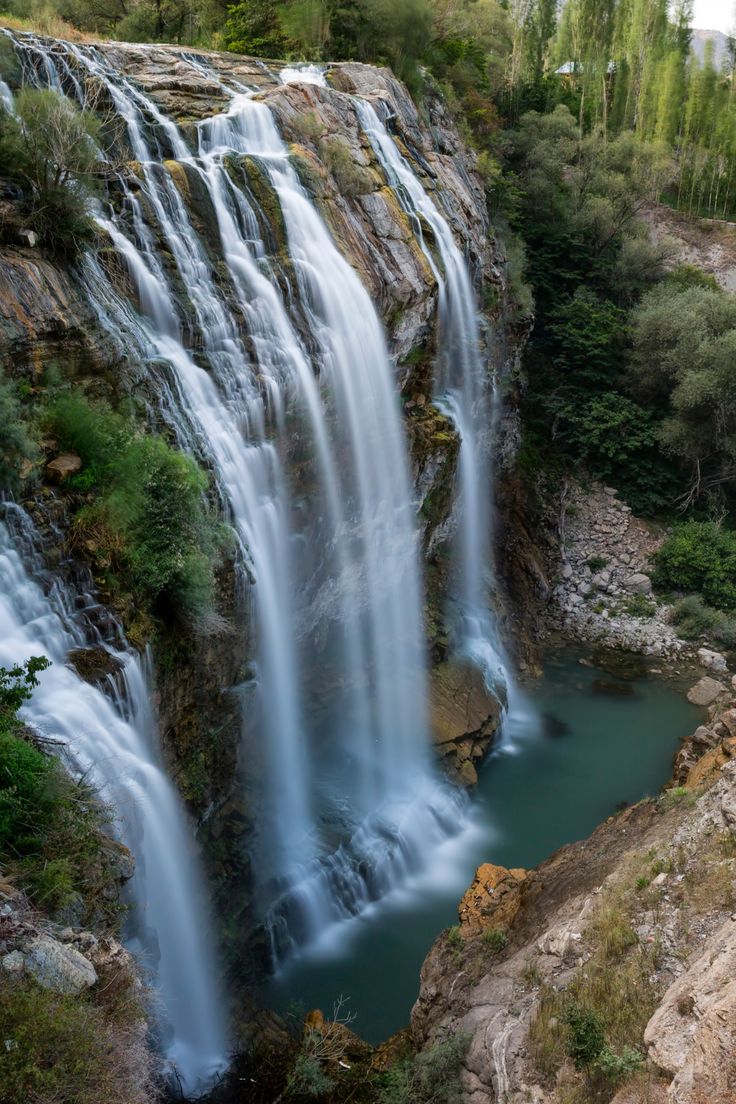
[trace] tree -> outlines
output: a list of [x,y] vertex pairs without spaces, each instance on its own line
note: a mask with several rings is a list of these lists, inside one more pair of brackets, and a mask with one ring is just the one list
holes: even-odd
[[73,253],[95,231],[88,210],[89,198],[97,179],[100,122],[91,112],[81,111],[64,96],[54,91],[25,88],[16,96],[14,115],[1,111],[0,169],[6,177],[16,181],[23,191],[24,199],[35,228],[44,242],[52,248]]

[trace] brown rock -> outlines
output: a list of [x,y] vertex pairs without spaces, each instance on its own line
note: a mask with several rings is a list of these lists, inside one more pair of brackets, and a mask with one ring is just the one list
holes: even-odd
[[60,455],[46,465],[46,474],[48,479],[52,482],[57,483],[61,483],[81,470],[82,466],[81,458],[75,454],[69,453]]
[[462,898],[458,908],[458,914],[462,932],[466,935],[476,934],[491,927],[507,928],[512,924],[521,904],[520,886],[526,875],[526,870],[519,868],[509,869],[486,862],[477,868],[473,882]]
[[720,695],[726,691],[725,685],[709,676],[704,676],[687,692],[687,699],[693,704],[704,707],[712,705]]
[[723,741],[718,747],[710,750],[690,768],[684,783],[688,790],[698,789],[720,771],[725,763],[736,757],[736,736]]
[[482,673],[470,663],[452,660],[433,668],[431,676],[430,709],[432,732],[437,754],[443,758],[456,778],[465,785],[473,785],[478,780],[471,758],[477,762],[486,752],[498,727],[500,712],[499,702],[488,692]]

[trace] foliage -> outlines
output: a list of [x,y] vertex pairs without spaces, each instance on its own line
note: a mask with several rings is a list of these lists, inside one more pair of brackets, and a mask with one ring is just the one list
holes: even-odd
[[16,665],[9,669],[0,667],[0,715],[16,712],[24,702],[30,699],[34,690],[38,685],[38,674],[49,667],[50,661],[45,657],[32,657],[22,665]]
[[491,928],[484,931],[482,937],[482,943],[485,949],[491,954],[495,955],[504,949],[508,943],[508,935],[503,929],[497,928]]
[[564,1021],[568,1028],[568,1037],[566,1046],[567,1054],[573,1061],[576,1069],[585,1070],[591,1067],[598,1059],[605,1045],[605,1035],[599,1017],[591,1010],[573,1002],[565,1013]]
[[713,522],[691,521],[676,527],[656,554],[653,581],[658,588],[699,593],[708,604],[725,609],[736,609],[736,533]]
[[16,183],[21,190],[22,204],[32,228],[49,248],[64,253],[74,253],[93,236],[94,225],[89,215],[89,199],[96,177],[100,123],[93,114],[79,110],[71,101],[56,91],[25,88],[16,95],[14,115],[0,106],[0,176]]
[[0,1035],[5,1043],[0,1050],[0,1079],[5,1104],[53,1104],[127,1104],[133,1099],[143,1102],[150,1099],[146,1092],[150,1076],[149,1062],[137,1025],[125,1022],[91,999],[60,994],[41,987],[29,980],[5,980],[0,988]]
[[462,1091],[459,1074],[470,1042],[468,1033],[458,1032],[420,1053],[412,1059],[405,1059],[397,1063],[384,1075],[378,1098],[379,1104],[459,1104],[462,1098]]
[[37,450],[36,443],[30,430],[23,418],[15,384],[5,378],[0,367],[0,489],[17,490],[22,478],[22,470],[24,462],[34,460]]
[[458,925],[454,925],[447,930],[447,943],[451,948],[456,949],[462,948],[465,945]]
[[698,595],[690,595],[676,603],[673,609],[672,618],[679,635],[686,639],[695,639],[706,638],[728,648],[736,648],[736,616],[705,605]]
[[297,1058],[287,1080],[286,1097],[295,1096],[318,1097],[328,1093],[334,1086],[334,1081],[325,1074],[322,1064],[317,1058],[306,1054],[300,1054]]
[[45,657],[32,657],[24,665],[0,670],[0,861],[27,889],[34,900],[49,912],[73,903],[79,904],[85,916],[93,916],[98,923],[115,928],[119,911],[109,891],[109,879],[115,877],[103,853],[107,842],[103,832],[109,822],[109,813],[87,785],[73,781],[56,758],[48,755],[31,742],[17,715],[17,711],[30,696],[38,681],[37,675],[49,666]]
[[198,618],[207,613],[212,601],[214,559],[217,555],[219,534],[206,503],[207,477],[192,459],[170,447],[160,436],[138,434],[132,422],[102,404],[92,405],[79,395],[72,393],[59,399],[49,408],[48,423],[65,448],[76,451],[85,465],[74,481],[80,490],[97,492],[94,503],[82,509],[75,520],[77,539],[96,554],[98,566],[112,580],[118,573],[127,578],[137,596],[159,610]]
[[703,499],[730,505],[733,476],[736,471],[736,302],[732,294],[707,286],[695,286],[691,278],[687,286],[674,292],[670,281],[646,296],[632,315],[632,351],[628,385],[639,401],[646,402],[649,408],[660,411],[661,425],[658,436],[665,450],[690,473],[686,490],[680,495],[683,507]]
[[624,612],[630,616],[638,618],[648,618],[652,616],[655,610],[655,605],[652,600],[645,595],[641,594],[633,594],[624,601]]

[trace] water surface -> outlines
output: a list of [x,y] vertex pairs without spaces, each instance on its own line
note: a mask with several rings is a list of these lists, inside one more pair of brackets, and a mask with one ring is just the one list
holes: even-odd
[[508,866],[533,867],[563,844],[584,837],[622,805],[656,793],[667,780],[678,741],[697,727],[702,712],[688,703],[683,692],[687,683],[668,682],[649,674],[644,666],[627,677],[579,662],[590,654],[567,648],[546,663],[543,677],[528,690],[526,699],[509,726],[502,745],[489,758],[483,770],[465,830],[438,850],[429,872],[353,920],[326,933],[324,945],[293,961],[268,987],[264,1000],[283,1011],[293,1005],[330,1011],[337,996],[346,996],[356,1017],[352,1027],[370,1042],[378,1042],[406,1024],[417,994],[420,966],[439,930],[457,922],[457,905],[478,864],[488,861]]

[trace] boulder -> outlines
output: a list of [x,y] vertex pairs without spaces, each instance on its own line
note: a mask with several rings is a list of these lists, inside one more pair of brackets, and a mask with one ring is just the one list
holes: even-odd
[[624,585],[627,591],[646,595],[651,593],[652,589],[651,579],[646,574],[640,573],[634,573],[625,580]]
[[477,868],[473,882],[462,898],[458,908],[461,931],[464,935],[473,935],[490,928],[508,928],[512,924],[521,904],[521,885],[527,873],[523,868],[509,869],[486,862]]
[[711,706],[726,689],[722,683],[709,676],[703,676],[687,693],[687,699],[693,704],[704,707]]
[[434,668],[431,673],[430,702],[431,727],[436,751],[457,781],[464,785],[475,785],[477,775],[473,762],[482,759],[498,728],[500,713],[499,701],[487,690],[483,674],[471,663],[452,659]]
[[2,967],[9,975],[17,975],[23,972],[25,968],[25,956],[19,950],[15,950],[3,956],[1,961]]
[[73,947],[65,945],[47,936],[41,936],[32,941],[26,952],[25,959],[25,967],[38,983],[44,987],[62,993],[77,994],[96,983],[97,975],[94,967],[88,959]]
[[23,228],[17,231],[18,240],[24,245],[34,249],[38,242],[38,236],[36,232],[28,228]]
[[75,454],[67,453],[57,457],[46,465],[46,474],[48,479],[52,482],[59,484],[80,471],[82,467],[82,462],[80,457]]
[[717,673],[723,673],[727,671],[727,662],[725,656],[713,650],[705,648],[700,648],[697,653],[698,659],[702,666]]

